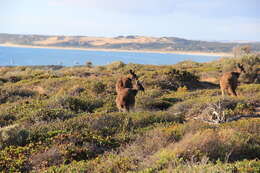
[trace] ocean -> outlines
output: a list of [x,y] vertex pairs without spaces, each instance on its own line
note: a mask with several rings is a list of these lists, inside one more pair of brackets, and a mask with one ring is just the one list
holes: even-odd
[[68,66],[83,65],[87,62],[91,61],[93,65],[106,65],[112,62],[117,61],[121,61],[125,63],[147,64],[156,65],[164,65],[175,64],[182,61],[189,60],[197,62],[207,62],[221,58],[218,56],[194,55],[190,55],[169,53],[153,53],[131,52],[124,52],[104,51],[80,50],[62,49],[40,48],[30,48],[12,47],[8,47],[0,46],[0,66],[21,66],[44,65],[61,65]]

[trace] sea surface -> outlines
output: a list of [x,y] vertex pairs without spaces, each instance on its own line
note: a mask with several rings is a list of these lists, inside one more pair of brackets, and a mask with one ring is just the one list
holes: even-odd
[[6,66],[15,65],[20,66],[43,65],[62,65],[67,66],[84,65],[88,61],[92,62],[94,66],[95,65],[105,65],[115,61],[121,61],[125,63],[149,64],[158,65],[164,65],[175,64],[182,61],[187,60],[191,60],[197,62],[208,62],[219,58],[219,56],[192,55],[187,55],[168,53],[152,53],[130,52],[120,52],[106,51],[72,50],[44,48],[32,48],[10,47],[6,47],[0,46],[0,66]]

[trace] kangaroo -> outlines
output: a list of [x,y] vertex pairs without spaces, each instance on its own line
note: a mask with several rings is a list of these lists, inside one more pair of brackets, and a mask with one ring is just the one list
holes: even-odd
[[241,73],[244,72],[245,74],[245,71],[243,65],[239,64],[237,64],[236,70],[232,72],[230,72],[224,73],[220,79],[220,86],[222,94],[223,97],[226,92],[228,95],[237,96],[236,89],[238,85],[238,79]]
[[130,70],[129,71],[130,76],[128,77],[122,77],[117,80],[116,87],[116,91],[117,93],[120,92],[121,89],[126,88],[131,88],[133,87],[132,82],[134,80],[138,80],[138,76],[136,75],[134,71]]
[[124,112],[128,112],[132,109],[134,108],[135,104],[135,98],[138,92],[139,91],[143,91],[145,90],[142,84],[137,80],[136,80],[134,85],[133,88],[124,88],[120,89],[117,95],[116,99],[116,103],[118,110]]

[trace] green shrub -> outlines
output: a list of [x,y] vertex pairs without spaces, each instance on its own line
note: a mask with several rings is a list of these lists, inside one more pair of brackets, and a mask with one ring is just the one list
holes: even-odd
[[115,99],[116,98],[112,97],[110,98],[104,98],[104,105],[102,107],[95,109],[95,112],[108,113],[119,111],[118,110],[116,106]]
[[112,70],[117,70],[124,67],[126,65],[121,61],[116,61],[114,62],[110,63],[112,64],[106,65],[106,67],[107,69]]
[[240,81],[247,83],[257,83],[259,82],[259,78],[258,78],[257,74],[259,70],[258,67],[260,64],[260,55],[253,54],[249,54],[242,57],[240,61],[244,66],[246,73],[242,73],[240,79]]
[[169,108],[169,107],[173,105],[169,102],[161,99],[152,99],[148,97],[149,98],[142,98],[142,100],[137,104],[141,106],[138,106],[138,107],[144,110],[165,110]]
[[2,84],[7,82],[9,80],[2,78],[0,78],[0,83]]
[[0,104],[8,102],[14,102],[20,99],[21,98],[26,98],[31,97],[35,95],[35,92],[31,91],[33,90],[26,89],[10,88],[6,89],[0,89]]
[[30,167],[30,163],[28,157],[28,156],[30,153],[30,147],[24,146],[26,147],[20,147],[10,146],[0,151],[0,171],[3,172],[29,172],[31,168]]
[[50,109],[46,108],[44,109],[40,109],[35,112],[32,113],[34,114],[30,117],[30,121],[34,123],[40,122],[43,121],[48,122],[57,120],[61,120],[63,121],[67,119],[71,118],[75,116],[76,115],[71,112],[66,110],[60,109]]
[[89,128],[94,131],[94,132],[103,136],[111,136],[124,130],[126,130],[128,129],[131,122],[127,122],[128,118],[124,115],[120,114],[106,114],[108,115],[104,115],[98,116],[92,119],[90,125],[89,123]]
[[198,82],[198,77],[191,73],[186,71],[182,71],[174,69],[172,69],[162,75],[160,77],[157,81],[156,79],[155,85],[161,88],[162,89],[177,90],[178,88],[186,86],[189,89],[196,88],[194,87],[198,86],[199,80]]
[[97,108],[101,107],[103,104],[104,103],[100,100],[90,98],[88,99],[83,99],[79,97],[65,97],[60,99],[59,102],[61,104],[62,108],[70,110],[78,113],[79,112],[92,112]]
[[104,93],[106,89],[106,85],[100,81],[95,81],[97,82],[93,82],[91,86],[91,91],[98,95],[99,94]]
[[260,148],[259,141],[255,140],[249,134],[245,133],[240,133],[235,131],[231,129],[225,129],[217,131],[209,129],[201,132],[198,132],[194,134],[189,134],[185,135],[183,139],[176,145],[174,147],[172,151],[179,157],[186,159],[191,159],[191,158],[200,160],[203,156],[207,156],[212,160],[217,160],[219,159],[223,161],[228,160],[234,161],[244,159],[242,158],[253,159],[258,158],[260,153]]
[[53,137],[60,134],[66,133],[66,131],[65,130],[61,130],[61,127],[56,127],[56,128],[52,126],[50,128],[50,125],[42,125],[36,124],[30,128],[30,133],[29,140],[31,143],[35,143],[39,142],[43,143],[49,140]]
[[11,76],[7,78],[7,81],[10,82],[15,83],[23,79],[20,78],[22,77],[16,76]]
[[62,142],[67,144],[63,150],[62,149],[62,153],[64,156],[65,163],[69,163],[75,160],[77,161],[90,159],[95,157],[104,152],[118,147],[119,145],[118,141],[115,139],[111,137],[103,137],[95,134],[87,130],[86,130],[82,132],[77,132],[65,134],[58,135],[54,137],[54,140],[58,143]]
[[61,147],[57,146],[51,146],[49,149],[49,147],[47,148],[43,151],[40,150],[36,152],[31,154],[30,159],[30,165],[31,169],[36,171],[48,167],[61,164],[64,162],[62,153],[61,152]]
[[260,56],[256,54],[248,54],[243,56],[239,58],[233,58],[228,60],[229,62],[224,64],[223,67],[223,71],[226,72],[234,71],[236,68],[236,64],[239,63],[243,64],[244,67],[246,72],[245,73],[241,73],[239,80],[244,83],[257,83],[258,81],[257,72],[258,74],[258,69],[260,62]]
[[260,125],[260,119],[258,118],[253,118],[249,119],[242,119],[238,121],[234,121],[232,122],[222,124],[220,125],[224,127],[222,128],[230,128],[234,129],[234,130],[242,133],[243,132],[249,133],[257,139],[259,139],[260,128],[259,123]]
[[0,114],[0,128],[5,126],[10,125],[16,120],[16,117],[13,115],[9,113],[2,113],[4,114]]
[[71,90],[73,91],[70,91],[70,95],[73,96],[78,96],[87,89],[83,88],[84,87],[76,87]]
[[29,132],[25,129],[21,127],[17,124],[13,125],[1,128],[0,131],[0,148],[3,148],[10,145],[25,145],[27,142],[29,136]]
[[136,127],[140,128],[150,126],[157,123],[171,123],[176,122],[180,123],[184,122],[184,116],[181,114],[174,114],[169,112],[159,111],[157,112],[142,112],[134,113],[130,116],[133,118],[133,126]]
[[[171,159],[165,166],[164,164],[164,168],[150,169],[150,170],[154,172],[160,170],[161,173],[168,172],[178,173],[183,172],[190,172],[188,173],[195,172],[216,173],[232,173],[236,172],[243,173],[258,173],[260,170],[260,161],[256,160],[247,160],[239,161],[232,163],[227,163],[219,161],[215,163],[209,161],[205,158],[203,161],[197,162],[184,162],[183,160],[179,159]],[[147,172],[149,172],[147,168],[144,172],[147,170]]]

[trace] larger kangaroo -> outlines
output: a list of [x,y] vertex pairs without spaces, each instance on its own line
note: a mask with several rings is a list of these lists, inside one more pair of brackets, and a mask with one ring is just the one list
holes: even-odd
[[141,83],[137,80],[135,80],[135,85],[134,83],[133,88],[122,88],[118,91],[116,99],[116,103],[118,110],[124,112],[128,112],[132,109],[134,108],[135,102],[135,98],[139,90],[140,91],[144,91],[144,88]]
[[116,90],[117,94],[121,89],[127,88],[131,88],[133,87],[132,82],[134,80],[138,80],[138,76],[136,75],[134,71],[130,70],[129,71],[129,76],[127,77],[122,77],[117,80],[116,86]]
[[223,97],[226,92],[228,95],[237,96],[236,91],[235,91],[238,85],[238,79],[241,73],[244,72],[245,74],[245,71],[243,65],[237,64],[236,70],[232,72],[230,72],[224,73],[220,79],[220,86],[222,94]]

